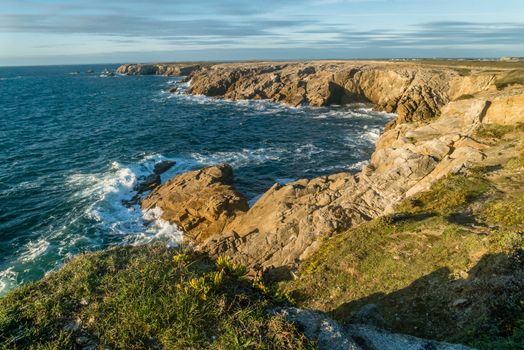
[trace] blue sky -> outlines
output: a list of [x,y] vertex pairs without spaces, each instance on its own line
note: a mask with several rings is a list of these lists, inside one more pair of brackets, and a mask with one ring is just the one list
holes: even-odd
[[362,58],[413,57],[473,57],[524,56],[524,0],[301,0],[188,0],[68,0],[0,0],[0,65],[132,62],[191,60]]

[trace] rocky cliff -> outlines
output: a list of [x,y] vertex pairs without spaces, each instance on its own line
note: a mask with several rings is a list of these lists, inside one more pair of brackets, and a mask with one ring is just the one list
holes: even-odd
[[[296,105],[307,104],[315,106],[361,102],[371,102],[376,108],[399,114],[378,141],[370,163],[357,174],[342,173],[311,179],[300,180],[284,185],[275,184],[249,209],[242,203],[231,210],[229,201],[215,200],[230,196],[231,188],[218,186],[217,190],[198,195],[200,201],[208,201],[212,207],[210,219],[202,220],[202,207],[193,205],[193,199],[177,195],[185,190],[169,183],[153,192],[143,205],[148,208],[155,204],[166,211],[163,217],[184,227],[188,219],[192,222],[190,231],[200,231],[196,243],[198,248],[215,256],[226,254],[256,271],[278,278],[288,278],[294,267],[318,249],[321,239],[373,218],[392,212],[396,204],[403,199],[428,189],[433,183],[450,173],[461,172],[485,160],[489,146],[474,138],[474,132],[485,123],[515,124],[524,120],[521,101],[524,97],[524,86],[510,84],[502,90],[497,84],[508,74],[505,70],[476,68],[472,70],[459,67],[436,67],[422,64],[379,62],[302,62],[298,63],[248,63],[211,65],[194,70],[190,75],[190,93],[229,99],[266,99]],[[182,174],[188,182],[200,183],[200,172]],[[184,215],[170,215],[173,204],[183,209]],[[210,220],[219,220],[220,224],[210,225]]]
[[201,68],[205,66],[205,64],[186,63],[175,63],[171,64],[167,63],[158,63],[156,64],[124,64],[117,68],[117,73],[127,75],[153,75],[176,76],[184,76],[188,75],[194,71]]

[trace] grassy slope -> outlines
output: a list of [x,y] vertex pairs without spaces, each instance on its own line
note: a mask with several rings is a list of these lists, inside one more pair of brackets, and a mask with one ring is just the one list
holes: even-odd
[[476,137],[493,145],[492,151],[503,164],[486,164],[467,174],[450,176],[436,183],[431,190],[404,202],[398,207],[395,215],[374,220],[327,240],[318,252],[302,265],[297,280],[281,284],[282,288],[292,293],[299,305],[328,311],[343,322],[349,320],[352,314],[365,304],[376,303],[390,327],[396,331],[431,338],[470,343],[485,349],[500,348],[515,349],[524,347],[524,312],[521,306],[524,296],[524,149],[521,131],[494,125],[481,129]]
[[102,349],[201,349],[205,348],[220,349],[298,349],[311,347],[294,327],[277,317],[267,315],[266,310],[274,304],[272,300],[241,277],[243,270],[223,259],[215,263],[190,253],[179,252],[159,246],[120,248],[98,253],[79,256],[67,264],[59,271],[49,275],[39,282],[24,286],[0,300],[0,348],[19,349],[70,349],[91,346]]

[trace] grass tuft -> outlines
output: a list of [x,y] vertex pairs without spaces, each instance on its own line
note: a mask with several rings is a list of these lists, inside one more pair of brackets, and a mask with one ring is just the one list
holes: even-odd
[[524,70],[520,70],[519,69],[515,70],[512,70],[507,73],[503,76],[498,78],[495,83],[497,90],[501,90],[509,86],[518,84],[520,85],[524,85]]
[[510,133],[515,130],[515,126],[508,125],[492,124],[484,124],[474,132],[474,136],[478,138],[485,139],[499,139],[503,138],[506,134]]
[[427,212],[434,213],[441,215],[447,215],[457,211],[489,190],[490,186],[488,181],[483,176],[476,174],[471,174],[467,176],[459,174],[451,174],[441,179],[434,184],[429,191],[423,192],[403,201],[397,206],[396,211],[400,213],[414,214]]

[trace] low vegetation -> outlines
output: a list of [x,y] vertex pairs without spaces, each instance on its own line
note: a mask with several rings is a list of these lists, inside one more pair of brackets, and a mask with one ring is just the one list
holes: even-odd
[[496,80],[495,84],[498,90],[501,90],[509,86],[518,84],[520,85],[524,85],[524,70],[520,69],[516,69],[508,72],[504,75],[500,77]]
[[474,96],[470,94],[463,94],[456,98],[456,100],[466,100],[474,98]]
[[300,306],[315,308],[329,312],[341,322],[349,322],[360,308],[368,304],[376,304],[384,317],[387,326],[395,331],[423,337],[470,344],[482,349],[521,349],[524,343],[524,218],[524,172],[522,168],[506,168],[496,171],[479,168],[467,174],[451,175],[435,183],[431,189],[401,203],[394,214],[384,218],[376,219],[326,240],[319,250],[300,267],[297,280],[281,283],[281,287],[292,295]]
[[402,202],[397,208],[397,213],[406,213],[410,214],[425,213],[444,215],[455,213],[488,191],[490,187],[489,181],[481,175],[473,173],[467,176],[452,174],[436,182],[432,187],[430,191],[423,192]]
[[6,349],[70,349],[87,347],[105,349],[300,349],[312,347],[291,324],[278,317],[267,315],[267,309],[274,306],[275,302],[265,289],[255,288],[243,276],[246,270],[222,258],[215,263],[192,253],[170,249],[160,246],[119,248],[100,253],[83,255],[74,259],[57,272],[52,273],[40,281],[23,287],[0,300],[0,345]]
[[482,139],[491,139],[489,138],[497,139],[501,139],[507,134],[511,132],[515,129],[515,126],[506,125],[492,124],[484,124],[474,132],[474,137]]

